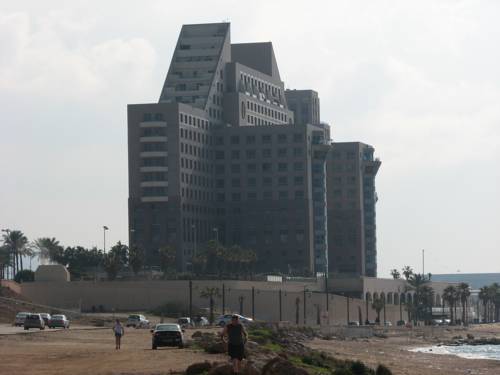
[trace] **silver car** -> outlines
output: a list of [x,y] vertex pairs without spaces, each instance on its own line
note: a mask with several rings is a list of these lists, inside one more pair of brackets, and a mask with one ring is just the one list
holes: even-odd
[[50,319],[48,324],[49,328],[62,328],[66,329],[70,327],[70,322],[65,315],[60,314],[58,315],[52,315]]
[[126,327],[143,328],[149,328],[150,322],[146,318],[144,315],[136,314],[134,314],[129,316],[126,323]]
[[24,321],[24,330],[28,330],[31,328],[36,328],[42,330],[46,329],[45,328],[45,323],[41,315],[39,314],[31,314],[27,315]]
[[20,327],[24,325],[24,323],[26,316],[30,314],[29,312],[20,312],[16,314],[14,325]]

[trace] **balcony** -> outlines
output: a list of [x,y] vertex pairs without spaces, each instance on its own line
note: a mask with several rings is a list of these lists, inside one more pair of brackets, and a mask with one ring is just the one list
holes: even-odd
[[140,167],[140,172],[168,172],[168,167],[166,166],[144,166]]
[[146,151],[144,152],[140,152],[140,156],[141,158],[152,157],[166,157],[168,156],[168,152],[164,151]]
[[168,181],[144,181],[140,183],[141,188],[142,187],[168,187]]
[[143,136],[145,137],[140,137],[140,142],[167,142],[167,137],[165,136]]
[[145,122],[140,122],[139,125],[140,128],[160,128],[167,127],[167,123],[164,121],[143,121]]
[[152,196],[150,197],[141,197],[141,202],[147,203],[152,202],[168,202],[168,196]]

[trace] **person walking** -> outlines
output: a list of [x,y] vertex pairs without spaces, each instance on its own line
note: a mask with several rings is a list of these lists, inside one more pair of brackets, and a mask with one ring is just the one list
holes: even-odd
[[239,320],[239,315],[233,315],[231,319],[230,323],[226,324],[222,333],[222,337],[225,342],[227,342],[228,354],[232,362],[233,366],[233,371],[235,374],[239,374],[241,369],[241,362],[244,357],[245,345],[248,335],[244,327]]
[[116,345],[115,349],[117,350],[121,349],[121,339],[124,334],[124,330],[123,326],[120,322],[119,319],[116,319],[116,321],[113,327],[113,331],[115,336],[115,345]]

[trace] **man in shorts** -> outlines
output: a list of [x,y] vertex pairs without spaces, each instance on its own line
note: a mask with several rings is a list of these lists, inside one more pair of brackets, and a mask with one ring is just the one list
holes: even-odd
[[223,340],[228,343],[228,354],[233,364],[233,371],[235,374],[239,374],[241,369],[241,362],[244,357],[245,345],[248,335],[245,329],[239,320],[238,315],[233,315],[230,323],[226,324],[222,333]]

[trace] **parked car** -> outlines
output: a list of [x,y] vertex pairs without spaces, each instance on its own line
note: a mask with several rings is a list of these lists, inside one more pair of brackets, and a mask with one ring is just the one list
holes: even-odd
[[149,328],[150,324],[149,319],[148,321],[144,315],[135,314],[133,315],[129,315],[129,316],[126,323],[126,327],[143,328]]
[[185,343],[184,339],[183,330],[179,324],[161,324],[157,324],[153,330],[151,330],[152,336],[152,349],[155,350],[159,347],[168,346],[176,346],[183,349]]
[[451,319],[444,319],[443,322],[445,325],[450,325],[451,323]]
[[26,316],[30,314],[29,312],[19,312],[18,314],[17,312],[15,319],[14,326],[23,326]]
[[402,320],[398,320],[397,322],[397,326],[404,326],[406,325],[406,321]]
[[444,324],[443,320],[441,319],[433,319],[432,321],[432,325],[439,325],[439,326]]
[[48,325],[49,321],[50,321],[51,315],[47,313],[40,313],[41,316],[45,323],[45,325]]
[[359,322],[357,321],[349,321],[348,325],[351,326],[360,326]]
[[216,324],[222,327],[223,327],[228,323],[231,321],[233,315],[237,315],[239,317],[239,321],[243,324],[253,323],[253,319],[237,314],[226,314],[218,317],[216,321]]
[[183,329],[188,328],[194,327],[195,325],[193,320],[189,317],[180,317],[177,322]]
[[208,326],[209,324],[209,319],[203,316],[198,316],[193,319],[195,326],[199,327]]
[[50,329],[51,328],[63,328],[65,329],[70,328],[70,322],[65,315],[59,314],[57,315],[52,315],[48,325]]
[[39,314],[30,314],[26,316],[24,321],[24,325],[23,325],[25,330],[29,330],[31,328],[37,328],[41,330],[45,330],[45,323],[41,315]]
[[367,320],[365,323],[365,325],[373,326],[376,325],[376,322],[371,320]]
[[385,321],[384,324],[384,326],[388,327],[392,326],[392,322],[390,321]]

